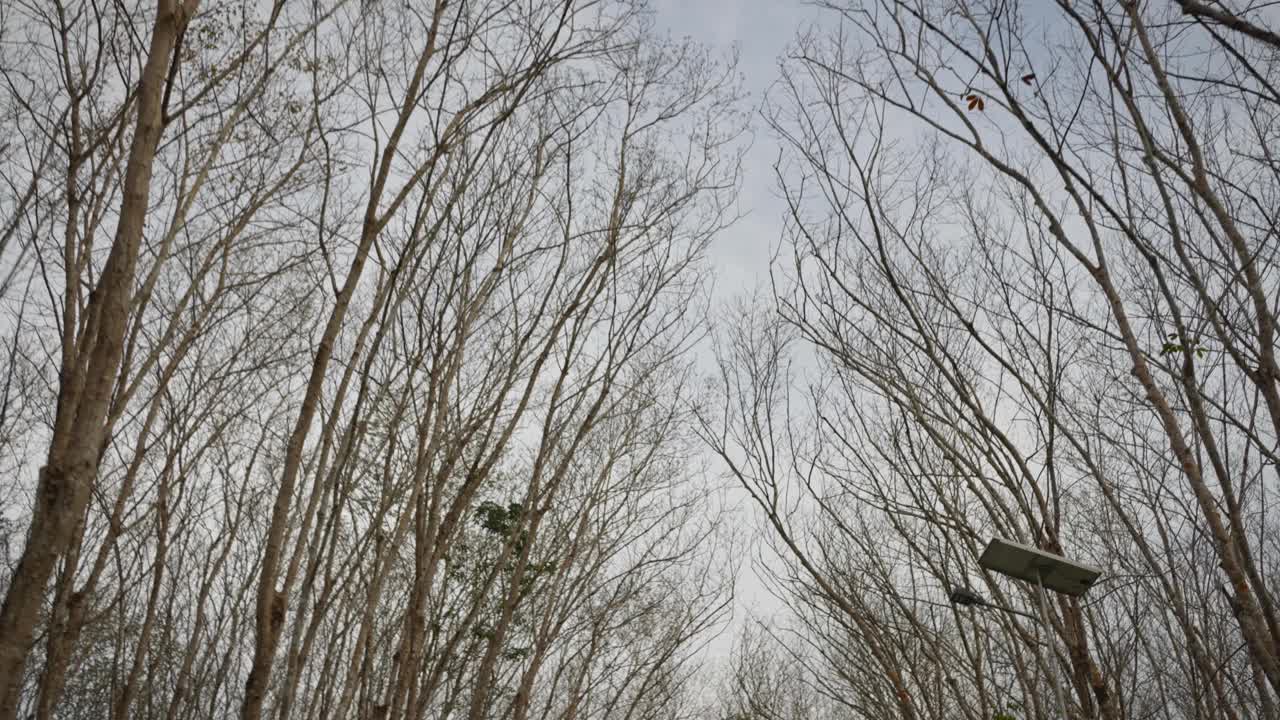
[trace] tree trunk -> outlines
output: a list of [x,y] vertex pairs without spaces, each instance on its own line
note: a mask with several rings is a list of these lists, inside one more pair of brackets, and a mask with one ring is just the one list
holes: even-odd
[[72,542],[75,525],[84,513],[97,472],[100,449],[104,441],[105,422],[119,367],[132,298],[135,269],[147,213],[155,152],[163,130],[162,102],[172,55],[180,35],[199,0],[159,0],[148,55],[137,88],[137,119],[122,190],[123,199],[114,240],[99,281],[86,308],[88,319],[82,345],[69,355],[74,366],[61,368],[61,396],[47,460],[40,472],[28,538],[0,611],[0,720],[15,718],[27,657],[33,640],[46,585],[56,562]]

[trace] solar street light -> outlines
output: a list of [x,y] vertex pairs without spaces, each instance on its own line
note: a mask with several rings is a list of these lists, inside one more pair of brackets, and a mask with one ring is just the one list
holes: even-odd
[[1009,577],[1033,583],[1057,592],[1077,597],[1082,596],[1101,577],[1102,571],[1089,565],[1082,563],[1017,542],[996,538],[991,540],[979,560],[980,566]]
[[[1075,597],[1083,596],[1101,577],[1103,571],[1090,565],[1076,561],[1017,542],[996,538],[990,541],[979,560],[981,567],[1006,576],[1035,584],[1037,593],[1039,617],[1014,609],[992,604],[970,589],[963,587],[953,588],[949,596],[950,603],[964,607],[989,607],[1036,620],[1036,650],[1038,658],[1040,641],[1040,626],[1050,627],[1044,588]],[[1061,717],[1067,718],[1065,697],[1055,672],[1051,675]]]

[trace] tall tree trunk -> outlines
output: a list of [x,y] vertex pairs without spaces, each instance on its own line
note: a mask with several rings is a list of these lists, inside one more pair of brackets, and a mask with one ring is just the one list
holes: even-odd
[[60,398],[47,460],[40,472],[28,538],[0,610],[0,720],[10,720],[16,716],[19,693],[46,586],[55,564],[72,542],[75,525],[85,511],[104,439],[105,423],[118,371],[133,293],[134,277],[149,202],[153,163],[164,125],[162,106],[173,51],[199,0],[159,0],[148,54],[137,88],[137,119],[122,190],[122,204],[115,236],[98,285],[93,291],[86,309],[88,319],[80,348],[65,356],[71,361],[60,369]]

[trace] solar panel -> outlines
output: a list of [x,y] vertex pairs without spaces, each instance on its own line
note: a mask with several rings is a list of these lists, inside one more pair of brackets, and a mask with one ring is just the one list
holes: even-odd
[[1041,582],[1045,588],[1073,596],[1082,596],[1102,575],[1102,570],[1027,545],[997,538],[990,541],[979,561],[981,567],[1018,579],[1033,583]]

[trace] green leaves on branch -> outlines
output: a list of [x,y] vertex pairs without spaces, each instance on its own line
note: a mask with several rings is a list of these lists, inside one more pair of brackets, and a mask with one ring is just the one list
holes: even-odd
[[[1171,333],[1166,336],[1166,341],[1163,345],[1159,355],[1166,356],[1176,353],[1180,353],[1187,349],[1184,345],[1178,342],[1178,333]],[[1198,340],[1193,340],[1191,348],[1198,358],[1203,358],[1208,351],[1206,347],[1200,344]]]
[[497,503],[490,501],[484,501],[479,506],[477,510],[479,524],[487,531],[504,539],[509,537],[512,531],[518,526],[523,515],[524,509],[522,504],[513,502],[504,507]]

